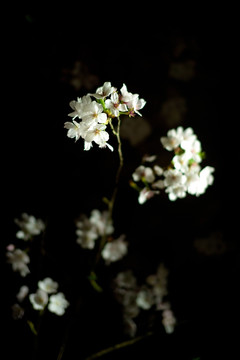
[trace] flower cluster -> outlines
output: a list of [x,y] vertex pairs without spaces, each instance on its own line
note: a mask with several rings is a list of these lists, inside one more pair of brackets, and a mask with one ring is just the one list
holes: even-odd
[[[133,178],[131,185],[139,191],[138,201],[141,204],[155,195],[160,193],[160,190],[164,189],[171,201],[175,201],[178,198],[184,198],[187,193],[193,195],[198,196],[204,193],[209,185],[213,184],[214,178],[212,174],[214,172],[214,168],[210,166],[202,168],[200,164],[204,156],[202,151],[201,144],[196,135],[190,127],[184,130],[181,126],[176,129],[169,130],[166,137],[161,137],[160,141],[165,149],[174,153],[171,163],[165,169],[156,164],[151,166],[146,166],[146,164],[153,163],[157,159],[156,155],[143,158],[143,164],[138,167],[134,172],[132,176]],[[143,187],[139,184],[143,184]]]
[[[29,306],[29,301],[32,305],[33,309],[42,311],[47,307],[49,311],[60,316],[64,314],[66,309],[69,305],[69,303],[62,292],[57,292],[59,284],[51,279],[50,277],[47,277],[41,281],[38,281],[38,288],[36,292],[29,295],[29,287],[25,284],[21,286],[16,296],[17,302],[12,305],[12,315],[15,320],[24,318],[25,313],[25,309]],[[17,241],[23,241],[28,242],[28,246],[23,249],[17,248],[14,243],[8,245],[6,254],[7,262],[11,264],[13,271],[18,271],[22,277],[24,277],[31,273],[32,277],[34,276],[34,271],[30,271],[28,266],[30,262],[30,254],[32,249],[33,241],[34,237],[40,235],[45,229],[45,223],[40,219],[36,219],[34,216],[23,213],[19,219],[14,219],[16,224],[19,226],[20,230],[17,231],[16,235]],[[37,334],[37,330],[31,320],[27,319],[27,322],[35,335]],[[28,303],[26,303],[26,299],[29,299]]]
[[[111,122],[113,118],[119,118],[119,116],[123,114],[132,117],[136,114],[140,115],[139,110],[143,108],[146,102],[142,99],[139,99],[139,95],[128,92],[126,85],[124,84],[120,90],[120,92],[108,82],[105,82],[102,86],[97,89],[95,93],[84,96],[70,102],[70,106],[73,111],[68,115],[72,118],[72,122],[65,122],[64,126],[68,131],[67,136],[71,138],[75,138],[76,142],[80,138],[84,138],[84,149],[89,150],[92,146],[93,141],[101,148],[107,147],[111,150],[113,150],[112,146],[108,144],[109,136],[107,129],[108,124],[112,126]],[[75,120],[77,119],[81,120],[80,122]],[[93,97],[96,100],[92,100]]]
[[114,229],[111,218],[109,218],[109,214],[108,210],[101,212],[97,209],[91,211],[89,218],[83,213],[80,217],[76,222],[76,227],[77,243],[83,248],[88,249],[92,249],[95,247],[96,241],[103,237],[107,236],[107,242],[102,250],[101,254],[107,264],[118,260],[122,258],[127,252],[127,248],[128,244],[125,240],[125,235],[122,235],[115,240],[112,236]]
[[145,283],[139,286],[136,278],[131,270],[119,273],[114,281],[114,289],[117,300],[122,304],[125,327],[126,332],[131,336],[135,336],[137,329],[137,320],[134,321],[142,310],[149,310],[155,307],[155,310],[162,311],[162,323],[167,333],[172,333],[176,324],[176,320],[170,307],[170,304],[164,300],[168,293],[167,286],[168,271],[162,263],[158,267],[156,274],[153,274],[147,277]]
[[46,306],[50,312],[54,313],[57,315],[61,316],[65,313],[65,309],[69,306],[69,302],[66,300],[65,295],[61,292],[57,293],[57,291],[59,284],[48,277],[43,280],[38,282],[38,288],[36,292],[29,295],[29,299],[32,305],[35,310],[44,310]]
[[15,219],[15,223],[19,226],[20,230],[16,233],[16,237],[20,239],[22,239],[26,241],[30,240],[32,237],[38,235],[45,230],[45,226],[44,222],[40,219],[37,219],[33,216],[26,213],[22,213],[21,215],[21,219]]
[[[15,219],[15,223],[19,226],[20,230],[17,231],[16,236],[17,239],[21,239],[25,241],[28,241],[34,238],[33,237],[38,235],[45,230],[45,224],[41,219],[37,219],[33,216],[23,212],[20,219]],[[13,271],[18,271],[22,277],[24,277],[31,272],[28,266],[30,262],[30,258],[27,252],[27,249],[21,250],[23,249],[18,248],[13,244],[9,244],[7,247],[7,251],[6,256],[7,258],[7,262],[11,264]]]

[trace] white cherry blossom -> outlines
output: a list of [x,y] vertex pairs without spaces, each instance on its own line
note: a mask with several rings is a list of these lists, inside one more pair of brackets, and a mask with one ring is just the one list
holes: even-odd
[[111,86],[111,82],[106,82],[102,85],[104,86],[99,87],[94,94],[89,94],[92,96],[96,98],[97,99],[104,99],[115,91],[116,91],[116,88]]
[[162,323],[164,326],[166,333],[171,334],[169,333],[173,333],[176,323],[176,319],[171,309],[165,309],[162,314]]
[[182,185],[186,182],[186,176],[182,174],[182,172],[176,169],[170,169],[165,171],[164,170],[163,176],[164,174],[164,183],[166,187],[170,186],[173,187],[177,186]]
[[24,285],[20,287],[19,291],[16,296],[17,300],[20,302],[21,302],[25,299],[29,292],[29,287],[25,285]]
[[151,308],[154,303],[154,300],[152,291],[148,288],[144,286],[143,286],[141,290],[138,293],[136,299],[136,303],[138,306],[139,307],[145,310],[147,310]]
[[107,119],[107,114],[105,113],[103,113],[103,108],[101,104],[99,104],[95,101],[94,101],[89,105],[88,106],[88,110],[87,114],[82,117],[83,122],[85,123],[89,126],[94,125],[97,123],[106,123]]
[[76,100],[71,101],[69,105],[74,111],[67,115],[73,118],[73,120],[77,117],[80,119],[88,114],[89,110],[88,104],[89,105],[90,105],[92,101],[90,96],[89,95],[84,96],[81,98],[77,98],[77,102]]
[[28,273],[29,275],[30,271],[27,264],[30,262],[30,259],[27,253],[18,248],[11,251],[7,252],[6,257],[7,255],[7,260],[12,266],[13,271],[18,271],[22,277],[25,277]]
[[65,122],[64,127],[65,128],[68,130],[67,135],[70,138],[75,138],[75,142],[76,141],[81,137],[81,124],[80,124],[74,120],[71,122]]
[[92,126],[91,126],[88,131],[84,137],[85,143],[85,150],[89,150],[92,145],[93,140],[96,144],[98,144],[100,148],[106,147],[106,146],[111,150],[113,151],[113,147],[107,143],[108,139],[109,139],[109,135],[107,131],[105,131],[106,127],[106,125],[102,124],[96,124]]
[[118,117],[121,111],[122,112],[127,112],[128,110],[127,105],[119,102],[119,95],[115,92],[111,94],[111,98],[106,100],[105,103],[106,106],[111,112],[115,117]]
[[49,299],[48,310],[53,313],[54,313],[59,316],[61,316],[65,313],[65,309],[69,306],[69,302],[66,300],[65,295],[61,292],[60,292],[55,295],[51,295]]
[[139,194],[138,200],[139,204],[143,204],[144,203],[155,195],[160,193],[159,192],[158,190],[153,190],[149,189],[146,187],[142,189]]
[[149,183],[151,183],[155,180],[155,176],[153,171],[152,168],[148,167],[143,166],[145,165],[140,165],[134,172],[132,175],[134,181],[138,181],[143,179],[145,181]]
[[38,287],[42,290],[49,294],[57,292],[58,287],[58,283],[54,281],[50,278],[48,277],[38,282]]
[[107,243],[102,251],[102,256],[106,262],[106,264],[120,260],[121,258],[127,254],[128,248],[128,244],[125,240],[125,235],[121,235],[119,238]]
[[134,117],[134,113],[137,113],[140,117],[141,115],[141,113],[137,110],[140,110],[145,106],[146,102],[144,99],[139,99],[139,95],[137,94],[133,94],[129,92],[128,92],[127,88],[125,84],[124,83],[122,87],[120,90],[121,94],[120,98],[121,102],[122,102],[127,105],[127,106],[130,111],[130,115]]
[[18,231],[16,235],[17,238],[27,241],[33,237],[34,236],[38,235],[42,232],[43,232],[45,228],[45,224],[44,223],[41,219],[37,219],[33,216],[23,212],[20,219],[15,219],[15,223],[19,226],[21,230]]
[[29,295],[29,299],[32,304],[34,309],[37,310],[43,310],[47,304],[48,302],[48,294],[44,291],[42,289],[38,289],[36,292]]
[[160,140],[164,148],[168,150],[169,151],[171,151],[175,149],[180,146],[182,139],[183,141],[183,129],[181,126],[176,129],[172,129],[167,132],[167,137],[161,137]]

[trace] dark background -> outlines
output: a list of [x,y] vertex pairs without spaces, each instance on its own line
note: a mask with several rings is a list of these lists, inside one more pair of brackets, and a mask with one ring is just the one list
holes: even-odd
[[[38,257],[38,242],[33,250],[36,260],[33,265],[34,279],[28,284],[34,287],[37,280],[48,275],[59,281],[62,290],[71,303],[71,309],[63,318],[47,315],[40,340],[39,357],[56,359],[67,329],[67,344],[63,359],[83,359],[90,354],[127,339],[122,331],[121,310],[114,300],[108,284],[120,270],[132,268],[141,283],[147,275],[155,272],[158,264],[163,261],[169,270],[169,299],[178,322],[175,333],[168,336],[156,325],[156,334],[142,342],[106,357],[110,359],[130,358],[193,359],[218,358],[223,351],[232,351],[235,344],[234,320],[238,315],[239,252],[238,237],[235,232],[235,219],[231,214],[232,200],[229,176],[232,155],[228,146],[231,142],[228,135],[232,127],[223,110],[227,99],[226,75],[230,66],[231,51],[229,35],[221,21],[206,19],[196,22],[194,15],[189,26],[184,21],[163,23],[163,15],[147,24],[153,17],[131,18],[128,24],[99,19],[95,22],[87,11],[87,21],[80,6],[77,10],[66,14],[63,8],[58,14],[29,8],[18,12],[10,22],[11,34],[6,34],[7,50],[4,57],[8,65],[3,70],[7,83],[7,99],[2,136],[4,147],[2,154],[3,172],[2,202],[4,235],[1,245],[1,265],[4,279],[3,284],[4,304],[2,311],[6,320],[6,343],[10,359],[16,354],[24,354],[26,360],[31,358],[33,337],[26,325],[11,319],[11,308],[22,280],[5,262],[5,247],[16,240],[14,219],[24,211],[46,221],[47,228],[44,240],[45,258]],[[116,234],[126,233],[129,244],[129,255],[120,262],[98,270],[100,281],[106,289],[101,295],[91,289],[86,278],[89,272],[91,256],[76,245],[74,220],[82,213],[89,214],[93,208],[104,209],[102,196],[110,196],[118,163],[117,151],[112,153],[106,149],[100,150],[97,146],[85,153],[81,139],[76,143],[67,137],[63,127],[70,111],[69,102],[101,86],[107,80],[119,89],[125,82],[129,91],[138,94],[148,102],[141,112],[151,125],[152,133],[135,147],[123,139],[125,166],[114,213]],[[215,167],[215,183],[199,198],[190,196],[172,203],[164,196],[154,198],[142,206],[137,204],[137,195],[128,185],[128,180],[144,154],[160,153],[164,161],[166,155],[161,149],[159,139],[172,127],[161,114],[161,108],[168,99],[181,96],[186,100],[186,112],[177,125],[193,127],[206,153],[205,164]],[[194,76],[186,81],[169,76],[171,63],[190,61],[195,63]],[[208,254],[198,250],[194,244],[197,238],[205,239],[212,236],[220,240],[220,245]],[[145,334],[147,320],[143,318],[138,335]],[[80,62],[83,70],[73,75],[75,62]]]

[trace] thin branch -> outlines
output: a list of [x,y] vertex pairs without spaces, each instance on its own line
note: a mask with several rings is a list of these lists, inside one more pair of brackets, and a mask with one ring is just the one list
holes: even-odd
[[140,336],[130,340],[125,341],[102,350],[96,353],[91,355],[84,360],[91,360],[99,358],[103,356],[116,350],[121,349],[134,344],[154,334],[152,333],[154,332],[149,332],[144,335]]

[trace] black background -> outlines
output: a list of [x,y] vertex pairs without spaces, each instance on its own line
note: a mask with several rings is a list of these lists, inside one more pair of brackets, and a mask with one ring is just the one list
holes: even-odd
[[[36,242],[34,270],[35,279],[29,282],[33,290],[37,279],[50,276],[60,282],[62,290],[71,303],[69,312],[62,318],[49,314],[42,326],[39,357],[55,359],[69,325],[66,348],[63,359],[83,359],[92,353],[127,339],[122,332],[121,310],[113,299],[109,281],[122,269],[132,268],[140,280],[154,271],[162,260],[169,269],[169,299],[179,324],[174,334],[168,336],[157,328],[156,334],[133,346],[110,355],[106,359],[138,358],[165,359],[219,358],[223,350],[232,351],[235,344],[234,320],[238,317],[239,248],[232,208],[232,190],[229,184],[232,154],[229,150],[229,135],[232,131],[232,125],[223,110],[227,102],[226,74],[231,66],[230,32],[226,33],[224,24],[211,18],[196,22],[193,13],[191,23],[169,21],[163,22],[164,14],[149,23],[153,15],[139,18],[125,15],[125,21],[116,21],[100,12],[97,21],[80,6],[73,11],[54,13],[37,8],[18,11],[6,31],[6,50],[3,57],[7,64],[2,69],[6,83],[2,138],[4,146],[2,153],[2,177],[3,240],[1,244],[1,264],[3,276],[4,326],[9,360],[16,353],[31,359],[33,336],[25,324],[11,319],[11,306],[22,280],[5,262],[5,247],[15,241],[14,218],[25,212],[46,220],[47,226],[44,243],[47,256],[38,259]],[[125,166],[114,213],[116,234],[126,233],[130,244],[128,257],[121,262],[99,269],[99,278],[106,290],[101,295],[91,289],[87,281],[91,258],[76,245],[74,220],[82,213],[89,214],[93,208],[105,209],[101,198],[111,194],[118,162],[117,153],[95,147],[84,153],[81,139],[76,143],[67,137],[63,122],[68,121],[69,102],[89,92],[84,85],[77,91],[71,84],[63,69],[72,69],[76,61],[81,61],[97,79],[95,89],[106,81],[119,88],[125,83],[130,91],[138,94],[148,102],[141,112],[149,121],[153,130],[150,136],[136,147],[131,147],[127,140],[122,142]],[[169,128],[159,115],[162,103],[175,94],[184,97],[187,102],[187,112],[181,125],[193,127],[207,155],[206,164],[215,167],[215,182],[202,197],[188,197],[173,203],[163,196],[154,198],[142,206],[137,204],[137,195],[128,185],[128,179],[146,152],[153,154],[161,151],[159,140]],[[226,248],[224,252],[206,256],[196,251],[194,243],[195,238],[206,237],[213,233],[220,233]],[[190,60],[196,63],[195,77],[186,82],[171,78],[168,71],[171,62]],[[181,39],[187,47],[177,58],[173,50]],[[139,328],[139,334],[144,333],[144,319]]]

